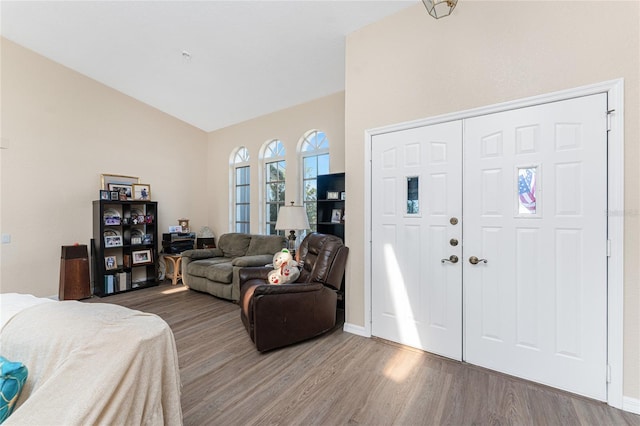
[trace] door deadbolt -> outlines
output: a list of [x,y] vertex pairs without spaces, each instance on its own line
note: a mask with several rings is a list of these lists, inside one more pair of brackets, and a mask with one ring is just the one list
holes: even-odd
[[441,263],[449,262],[454,264],[458,262],[459,258],[455,255],[451,255],[448,259],[441,259]]
[[454,217],[450,218],[450,224],[452,225],[456,225],[458,222],[458,218]]
[[458,244],[458,240],[454,238],[450,239],[450,245],[453,246],[457,246]]

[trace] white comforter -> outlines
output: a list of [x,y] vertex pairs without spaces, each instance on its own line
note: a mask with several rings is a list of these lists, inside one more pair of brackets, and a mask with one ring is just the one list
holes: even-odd
[[57,424],[72,425],[80,424],[129,425],[182,425],[178,361],[174,338],[169,326],[158,316],[133,310],[116,305],[97,303],[93,304],[71,301],[35,304],[18,312],[4,324],[0,337],[0,353],[8,359],[24,363],[29,371],[28,379],[15,410],[4,424],[45,425]]

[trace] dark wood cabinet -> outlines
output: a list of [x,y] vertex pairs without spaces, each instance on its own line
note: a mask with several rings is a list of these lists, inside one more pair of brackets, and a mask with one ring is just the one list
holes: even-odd
[[157,229],[158,217],[157,201],[127,201],[95,200],[93,204],[93,236],[91,245],[92,261],[92,284],[93,294],[101,297],[132,290],[158,285],[158,234]]
[[345,173],[333,173],[335,174],[317,175],[317,219],[316,228],[318,232],[326,234],[336,235],[344,240],[345,230]]
[[90,283],[89,260],[87,245],[75,245],[73,246],[62,246],[61,254],[60,269],[59,300],[78,300],[91,297]]

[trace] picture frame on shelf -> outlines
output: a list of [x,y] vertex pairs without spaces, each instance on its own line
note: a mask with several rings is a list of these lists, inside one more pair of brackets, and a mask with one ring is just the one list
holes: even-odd
[[105,190],[109,190],[109,184],[118,184],[131,185],[140,183],[140,178],[135,176],[120,175],[114,174],[101,174],[101,188],[99,189]]
[[116,236],[104,236],[105,248],[122,247],[123,243],[122,236],[118,235],[114,235]]
[[147,265],[153,263],[153,255],[151,249],[145,249],[147,250],[132,251],[132,265],[135,266]]
[[110,200],[110,192],[107,190],[100,190],[99,193],[100,200]]
[[338,200],[339,198],[339,192],[337,191],[327,191],[326,198],[328,200]]
[[133,199],[136,200],[142,200],[146,201],[151,199],[151,194],[150,185],[148,184],[134,184],[132,185],[133,189]]
[[176,226],[169,226],[169,233],[181,233],[182,231],[182,226],[178,225]]
[[134,245],[141,245],[142,243],[142,237],[137,236],[135,237],[131,237],[131,244]]
[[151,234],[144,234],[144,235],[142,238],[142,244],[152,244],[153,242],[153,235]]
[[107,185],[110,191],[117,191],[119,194],[119,199],[122,201],[132,200],[132,185],[129,184],[111,183]]
[[105,269],[108,270],[116,270],[118,267],[117,263],[116,256],[106,256],[105,259]]
[[340,209],[332,209],[331,218],[331,223],[341,223],[342,219],[342,210]]
[[119,192],[117,191],[110,191],[110,200],[114,201],[118,201],[119,199]]
[[108,216],[104,217],[104,224],[107,226],[117,226],[121,224],[121,218],[116,216]]

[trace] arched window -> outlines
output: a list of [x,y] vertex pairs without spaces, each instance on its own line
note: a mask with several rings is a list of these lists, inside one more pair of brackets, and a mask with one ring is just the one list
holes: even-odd
[[265,235],[283,234],[283,231],[276,231],[275,229],[279,208],[285,203],[285,187],[286,165],[285,157],[286,149],[280,140],[275,139],[267,143],[264,152],[264,188],[265,216],[264,220],[265,226]]
[[250,233],[250,178],[249,153],[246,147],[240,147],[235,154],[233,158],[233,186],[234,190],[233,201],[234,211],[233,215],[234,221],[234,228],[235,232]]
[[312,232],[316,231],[317,215],[317,175],[329,174],[329,141],[324,132],[317,130],[313,130],[306,133],[301,141],[299,150],[300,162],[302,166],[302,183],[301,187],[303,192],[302,197],[303,203],[306,209],[310,226]]

